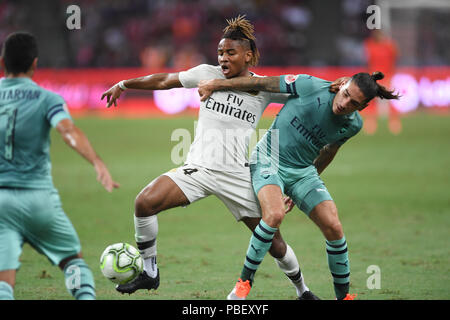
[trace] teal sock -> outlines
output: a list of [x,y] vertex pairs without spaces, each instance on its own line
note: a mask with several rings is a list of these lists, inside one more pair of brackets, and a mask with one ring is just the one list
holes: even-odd
[[269,226],[261,219],[260,222],[253,232],[247,252],[245,261],[243,269],[241,273],[241,278],[243,281],[250,280],[251,284],[253,281],[254,275],[263,259],[266,254],[270,248],[272,244],[272,240],[277,229]]
[[0,281],[0,300],[14,300],[13,292],[13,288],[6,282],[4,281]]
[[344,299],[349,291],[350,271],[350,266],[348,256],[347,244],[344,235],[344,237],[338,240],[326,241],[326,246],[328,261],[329,268],[332,275],[335,293],[338,300]]
[[96,297],[94,280],[93,275],[90,269],[83,259],[77,258],[78,259],[73,259],[68,262],[64,269],[65,281],[66,286],[69,292],[75,299],[80,300],[95,300]]

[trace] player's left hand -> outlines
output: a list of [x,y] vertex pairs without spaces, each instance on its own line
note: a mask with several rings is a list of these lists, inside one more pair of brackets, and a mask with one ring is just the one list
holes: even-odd
[[283,200],[284,200],[285,207],[285,211],[286,215],[288,213],[294,208],[295,204],[291,198],[287,196],[285,196]]
[[203,80],[199,82],[198,87],[199,88],[198,92],[200,96],[200,100],[203,101],[205,101],[213,92],[213,81],[215,80]]
[[343,77],[336,79],[330,86],[330,87],[329,91],[333,93],[337,93],[339,90],[341,85],[346,83],[346,82],[350,80],[350,77]]

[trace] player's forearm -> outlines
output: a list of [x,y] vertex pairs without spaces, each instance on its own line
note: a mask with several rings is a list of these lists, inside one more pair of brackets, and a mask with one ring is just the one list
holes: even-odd
[[68,122],[70,120],[62,120],[63,123],[58,124],[57,128],[66,144],[68,145],[93,165],[100,161],[102,161],[96,153],[89,141],[82,131],[73,124]]
[[137,78],[125,80],[123,81],[123,85],[128,89],[158,90],[169,89],[182,86],[178,78],[178,73],[156,73],[158,74],[153,74]]
[[57,124],[56,129],[62,136],[64,141],[88,161],[92,164],[97,174],[97,179],[109,193],[115,188],[121,186],[113,180],[105,164],[96,153],[89,141],[82,131],[74,125],[72,121],[68,119],[63,119]]
[[254,90],[259,91],[280,92],[279,79],[278,75],[273,77],[238,77],[230,79],[222,80],[214,80],[215,90],[232,90],[247,91]]
[[328,165],[332,162],[333,158],[334,157],[326,156],[318,156],[314,161],[314,165],[316,168],[319,175],[325,170]]
[[94,167],[97,162],[102,162],[102,161],[95,151],[91,145],[89,141],[82,131],[76,127],[75,127],[74,131],[69,134],[70,135],[72,139],[70,142],[71,144],[75,141],[75,144],[71,146],[83,157],[93,165],[94,165]]
[[319,175],[325,170],[332,161],[334,158],[336,154],[339,147],[335,147],[330,145],[326,145],[326,146],[322,148],[320,152],[318,157],[315,159],[313,163],[316,168]]

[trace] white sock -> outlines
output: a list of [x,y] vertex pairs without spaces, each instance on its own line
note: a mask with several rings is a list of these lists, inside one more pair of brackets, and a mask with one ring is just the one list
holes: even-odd
[[13,289],[11,286],[11,285],[4,281],[0,281],[0,300],[14,300]]
[[280,259],[275,259],[275,261],[278,266],[288,277],[295,288],[298,296],[299,298],[305,291],[309,291],[309,289],[306,285],[301,272],[297,258],[294,252],[288,244],[286,253],[284,257]]
[[157,273],[156,258],[157,251],[156,248],[157,243],[156,239],[158,232],[158,226],[157,215],[146,217],[138,217],[134,216],[135,232],[135,239],[140,253],[144,260],[144,269],[150,277],[155,277]]
[[157,275],[157,267],[156,256],[155,256],[144,259],[144,270],[146,271],[147,275],[153,278],[155,278]]

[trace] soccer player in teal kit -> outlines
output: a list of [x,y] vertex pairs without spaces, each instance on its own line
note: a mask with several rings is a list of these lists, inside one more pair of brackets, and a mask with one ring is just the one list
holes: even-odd
[[[28,243],[39,252],[47,256],[51,263],[58,265],[65,274],[67,290],[77,299],[84,300],[95,299],[95,288],[93,276],[88,266],[82,258],[80,242],[76,232],[70,221],[62,209],[59,195],[53,184],[51,173],[51,164],[49,154],[50,139],[49,135],[51,127],[55,127],[66,143],[74,149],[94,166],[99,181],[109,193],[119,185],[113,181],[107,167],[98,156],[81,130],[73,124],[62,97],[40,87],[31,80],[37,65],[37,46],[35,38],[31,34],[22,32],[9,35],[3,45],[0,63],[5,72],[5,78],[0,79],[0,299],[14,299],[13,290],[15,284],[16,272],[20,266],[19,260],[24,242]],[[79,275],[79,279],[68,281],[75,273]]]
[[232,292],[228,295],[228,299],[245,299],[250,291],[255,273],[270,246],[273,235],[279,227],[285,215],[283,194],[289,195],[294,202],[320,229],[326,239],[326,248],[329,268],[332,274],[334,287],[337,299],[353,300],[354,295],[349,294],[350,269],[346,239],[338,217],[336,205],[319,175],[331,162],[342,144],[359,132],[362,127],[362,119],[358,112],[365,108],[370,100],[376,97],[387,99],[395,99],[399,97],[376,82],[384,77],[380,71],[370,75],[366,73],[358,73],[341,85],[337,94],[329,91],[331,82],[307,75],[287,75],[254,79],[248,77],[225,80],[210,80],[199,85],[199,92],[203,101],[214,91],[235,89],[240,90],[257,90],[288,93],[292,94],[265,135],[258,143],[253,152],[250,164],[253,188],[258,197],[262,209],[263,217],[253,232],[240,278]]

